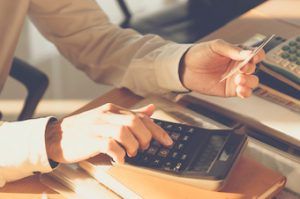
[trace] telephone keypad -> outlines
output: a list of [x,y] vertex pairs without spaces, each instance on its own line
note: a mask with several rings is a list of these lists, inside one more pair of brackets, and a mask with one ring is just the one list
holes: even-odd
[[[300,82],[300,38],[299,36],[297,37],[289,40],[281,44],[280,45],[269,52],[268,53],[264,62],[270,67],[276,70],[276,67],[280,70],[286,71],[286,75],[290,78],[291,78],[297,81],[295,82]],[[276,63],[275,67],[272,63]]]

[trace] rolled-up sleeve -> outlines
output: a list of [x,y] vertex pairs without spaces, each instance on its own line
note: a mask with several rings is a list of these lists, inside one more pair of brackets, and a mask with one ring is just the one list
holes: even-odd
[[107,17],[98,5],[94,0],[32,0],[29,11],[30,17],[42,34],[57,46],[58,50],[75,66],[86,73],[89,77],[95,81],[120,87],[121,86],[127,87],[137,94],[144,96],[150,94],[160,94],[171,91],[177,91],[181,92],[186,90],[182,85],[179,78],[178,69],[180,59],[192,44],[179,44],[169,41],[167,41],[156,35],[147,35],[143,36],[131,29],[122,29],[117,26],[110,23]]
[[45,132],[47,124],[51,117],[46,117],[48,118],[43,118],[30,120],[19,122],[4,122],[0,127],[0,186],[4,186],[6,182],[12,181],[34,174],[34,172],[50,172],[52,169],[49,163],[46,150],[45,143]]

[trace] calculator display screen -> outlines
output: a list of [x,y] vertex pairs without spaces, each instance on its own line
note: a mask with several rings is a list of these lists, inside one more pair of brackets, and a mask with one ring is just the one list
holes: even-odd
[[227,134],[221,135],[223,134],[220,134],[216,135],[212,135],[209,139],[208,143],[207,143],[206,147],[204,147],[203,151],[201,151],[193,164],[191,168],[192,171],[197,171],[202,172],[200,171],[205,171],[209,168],[211,164],[218,154],[220,150],[222,150],[223,147],[228,136]]

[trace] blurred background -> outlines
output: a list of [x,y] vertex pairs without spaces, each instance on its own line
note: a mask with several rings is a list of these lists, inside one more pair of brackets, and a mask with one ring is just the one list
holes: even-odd
[[[96,0],[108,15],[112,22],[126,28],[133,28],[144,34],[151,32],[152,33],[158,34],[167,39],[182,43],[193,42],[208,34],[226,23],[232,19],[263,2],[263,0],[153,0],[149,1],[145,0],[129,0],[125,1],[121,0]],[[43,99],[39,105],[35,115],[37,117],[48,115],[60,117],[69,113],[77,109],[91,100],[99,96],[108,91],[112,87],[94,83],[84,74],[77,70],[59,54],[55,47],[49,42],[44,39],[27,18],[22,32],[16,52],[16,56],[29,63],[35,66],[49,76],[50,84]],[[0,109],[4,116],[4,120],[15,120],[21,109],[27,93],[25,87],[9,77],[0,96]]]

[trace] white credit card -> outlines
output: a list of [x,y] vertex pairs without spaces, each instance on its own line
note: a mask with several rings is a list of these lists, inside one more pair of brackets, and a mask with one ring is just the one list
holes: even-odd
[[220,81],[221,82],[225,80],[231,76],[236,73],[250,61],[263,47],[273,39],[275,35],[274,34],[272,35],[266,39],[265,40],[260,46],[254,48],[249,56],[245,59],[243,61],[237,62],[237,64],[234,68],[223,75]]

